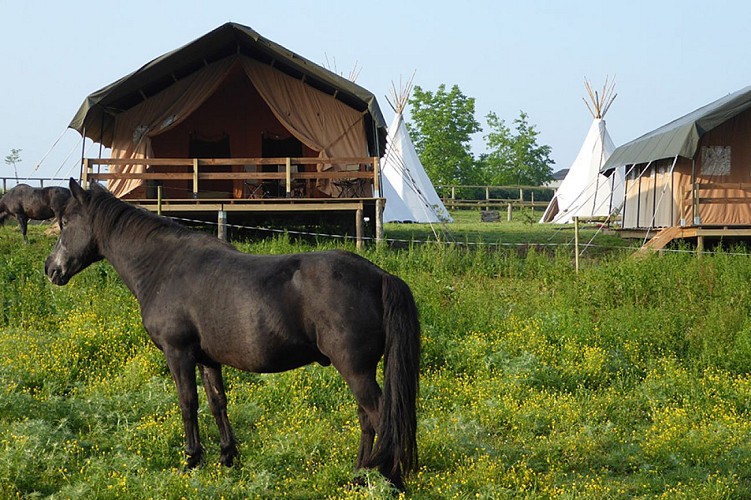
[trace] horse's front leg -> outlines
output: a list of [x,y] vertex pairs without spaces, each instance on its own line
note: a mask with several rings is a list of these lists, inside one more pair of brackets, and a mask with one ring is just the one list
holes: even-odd
[[227,402],[221,369],[221,365],[211,366],[199,364],[199,369],[201,373],[203,385],[207,395],[207,399],[212,413],[219,429],[221,442],[221,449],[220,464],[231,467],[238,452],[234,435],[227,414]]
[[164,349],[167,363],[176,385],[183,421],[185,434],[185,449],[187,456],[187,468],[193,468],[199,465],[202,459],[202,448],[200,442],[197,414],[198,402],[195,374],[196,363],[192,353],[181,350]]

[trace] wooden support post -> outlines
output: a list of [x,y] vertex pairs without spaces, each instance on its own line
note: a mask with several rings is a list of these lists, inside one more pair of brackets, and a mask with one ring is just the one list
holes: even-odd
[[701,257],[703,255],[704,249],[704,237],[703,235],[699,235],[697,236],[697,240],[696,251],[697,257]]
[[88,176],[90,168],[89,159],[85,157],[83,160],[81,176],[81,184],[84,189],[88,189],[89,185],[88,184]]
[[356,248],[361,251],[363,247],[363,208],[357,208],[355,215],[356,240]]
[[291,158],[287,156],[286,161],[286,173],[285,177],[286,189],[286,197],[289,198],[291,197]]
[[512,205],[509,203],[507,207],[507,221],[510,222],[512,221]]
[[376,230],[376,243],[378,244],[382,243],[384,238],[383,219],[384,206],[382,197],[376,199],[375,209],[376,215],[375,213],[376,222],[375,220]]
[[217,235],[219,239],[227,241],[227,212],[223,210],[218,210],[218,231]]
[[157,215],[162,215],[162,185],[158,185],[157,188]]
[[490,191],[488,186],[486,186],[485,189],[486,207],[487,210],[489,210],[490,206]]
[[198,184],[199,170],[199,162],[198,158],[194,158],[193,161],[193,198],[198,198],[199,182]]
[[377,198],[381,198],[381,180],[380,161],[378,157],[373,157],[374,177],[374,191],[373,196]]
[[574,245],[575,247],[575,270],[578,275],[579,271],[579,217],[573,217],[574,222],[575,236],[575,241]]
[[453,185],[451,188],[451,208],[454,209],[455,207],[455,196],[456,198],[455,192],[455,188]]

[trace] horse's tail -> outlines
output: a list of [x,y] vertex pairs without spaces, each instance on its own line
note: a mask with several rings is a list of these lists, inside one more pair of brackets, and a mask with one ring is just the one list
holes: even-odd
[[420,327],[417,308],[412,294],[407,284],[397,276],[385,274],[382,283],[383,319],[385,338],[383,397],[380,410],[380,419],[375,447],[371,461],[371,466],[377,466],[386,477],[395,478],[400,482],[402,474],[417,469],[418,458],[416,435],[416,403],[419,386],[420,339]]

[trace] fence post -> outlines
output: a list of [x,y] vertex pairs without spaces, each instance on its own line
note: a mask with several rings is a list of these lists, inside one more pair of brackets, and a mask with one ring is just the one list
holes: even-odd
[[487,185],[485,188],[486,202],[486,210],[489,210],[490,206],[490,189]]
[[575,233],[575,243],[574,241],[575,249],[575,270],[577,275],[579,272],[579,219],[576,215],[575,217],[573,217]]
[[376,240],[376,244],[382,243],[384,237],[383,218],[384,207],[383,203],[383,199],[379,197],[376,199],[375,206],[375,210]]
[[510,202],[507,207],[507,221],[510,222],[512,221],[512,206]]
[[361,251],[363,247],[363,212],[362,208],[358,208],[355,213],[355,218],[356,240],[356,248]]
[[227,219],[227,212],[224,210],[219,210],[218,213],[218,226],[217,224],[218,231],[217,235],[219,239],[227,241],[227,225],[226,227]]

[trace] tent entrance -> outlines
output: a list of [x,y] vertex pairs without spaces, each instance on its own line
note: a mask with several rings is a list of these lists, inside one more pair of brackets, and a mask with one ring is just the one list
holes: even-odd
[[[230,143],[229,135],[226,132],[214,137],[202,136],[195,132],[191,132],[189,136],[189,158],[231,158]],[[203,192],[202,196],[212,198],[230,198],[233,188],[231,180],[205,180],[201,191]],[[216,165],[211,167],[211,172],[230,172],[232,167],[225,165]]]
[[[299,158],[303,156],[303,146],[301,142],[293,136],[286,138],[281,138],[264,135],[262,138],[262,158]],[[286,188],[279,180],[264,183],[264,190],[267,195],[273,198],[284,197],[286,194]],[[284,167],[276,165],[262,165],[262,172],[275,172],[284,171]]]

